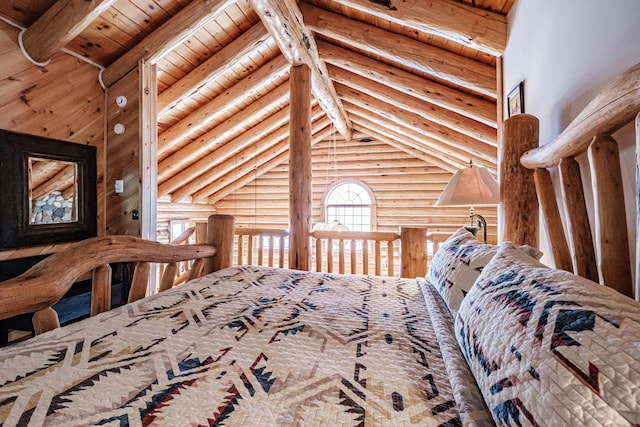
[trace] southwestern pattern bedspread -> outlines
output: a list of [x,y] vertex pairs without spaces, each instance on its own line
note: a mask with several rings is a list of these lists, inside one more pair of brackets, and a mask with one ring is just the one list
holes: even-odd
[[0,422],[4,426],[22,425],[109,426],[138,425],[192,426],[201,425],[252,426],[361,426],[460,425],[461,420],[422,292],[415,280],[360,276],[342,276],[258,267],[233,267],[171,290],[35,338],[0,352]]

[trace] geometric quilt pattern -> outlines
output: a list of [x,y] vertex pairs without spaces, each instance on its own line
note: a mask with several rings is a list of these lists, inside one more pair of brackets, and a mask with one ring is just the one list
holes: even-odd
[[455,325],[457,338],[496,423],[508,426],[640,426],[640,303],[610,289],[565,271],[548,268],[534,260],[512,244],[506,242],[483,271],[461,305]]
[[397,426],[460,425],[460,419],[422,294],[415,280],[362,276],[342,276],[251,266],[229,268],[139,301],[38,336],[0,351],[0,423],[4,426],[80,426],[95,425],[118,426]]

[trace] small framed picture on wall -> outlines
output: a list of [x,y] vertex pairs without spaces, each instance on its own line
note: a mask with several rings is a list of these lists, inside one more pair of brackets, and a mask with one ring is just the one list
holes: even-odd
[[507,97],[508,117],[513,116],[517,114],[524,113],[524,81],[520,81],[509,93]]

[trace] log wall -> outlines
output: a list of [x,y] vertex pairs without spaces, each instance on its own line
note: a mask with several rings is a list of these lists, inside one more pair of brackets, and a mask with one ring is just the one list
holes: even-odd
[[[384,143],[374,141],[368,142],[339,140],[335,142],[338,161],[334,162],[333,151],[329,154],[333,141],[323,141],[316,144],[312,152],[312,180],[313,202],[312,219],[314,224],[322,220],[321,205],[325,193],[337,179],[359,179],[374,192],[376,217],[376,231],[398,232],[398,226],[426,226],[429,232],[453,232],[461,226],[469,224],[469,209],[465,207],[451,207],[437,208],[433,205],[453,174],[432,166]],[[236,226],[255,227],[286,228],[289,202],[288,167],[287,162],[262,175],[244,187],[237,190],[216,204],[217,212],[236,216]],[[475,212],[484,215],[488,221],[489,241],[497,241],[496,207],[476,207]]]
[[[99,69],[71,55],[61,52],[54,55],[50,63],[44,67],[35,66],[23,56],[18,44],[18,29],[0,20],[0,128],[20,132],[83,144],[91,145],[97,148],[97,167],[98,195],[103,193],[104,166],[102,160],[104,156],[104,94],[98,80]],[[103,235],[105,230],[104,205],[103,198],[98,196],[98,234]],[[36,254],[33,250],[22,250],[4,251],[12,254],[0,254],[0,258],[16,258]],[[47,252],[52,248],[42,250]]]

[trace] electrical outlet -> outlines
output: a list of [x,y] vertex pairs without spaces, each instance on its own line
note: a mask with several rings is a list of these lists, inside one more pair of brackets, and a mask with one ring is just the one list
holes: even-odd
[[134,209],[133,211],[132,209],[132,219],[134,220],[138,220],[139,218],[139,211],[138,209]]

